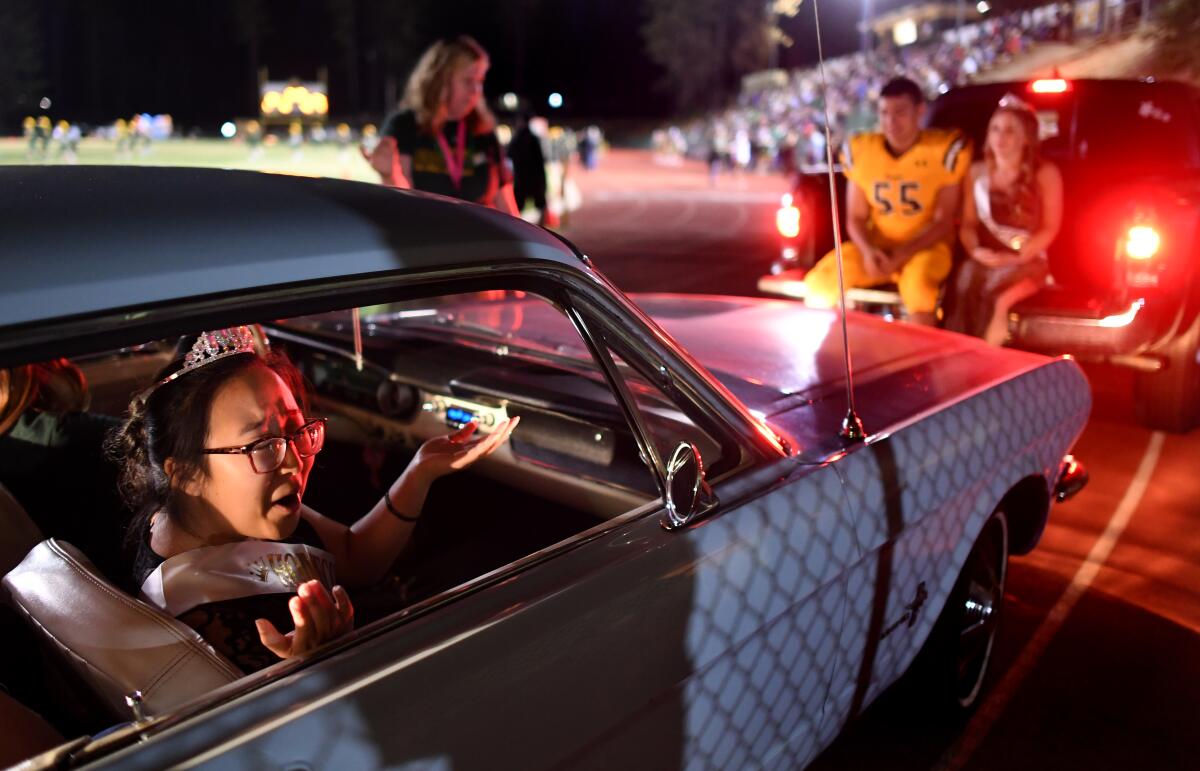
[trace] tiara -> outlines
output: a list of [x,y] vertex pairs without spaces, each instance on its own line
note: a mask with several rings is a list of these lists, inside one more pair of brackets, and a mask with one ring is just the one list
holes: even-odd
[[1003,109],[1021,111],[1036,115],[1036,112],[1032,105],[1015,94],[1008,92],[999,101],[997,105],[998,109]]
[[185,357],[181,368],[161,380],[153,386],[152,390],[211,363],[234,355],[246,353],[255,354],[257,350],[255,335],[250,327],[244,325],[200,333]]

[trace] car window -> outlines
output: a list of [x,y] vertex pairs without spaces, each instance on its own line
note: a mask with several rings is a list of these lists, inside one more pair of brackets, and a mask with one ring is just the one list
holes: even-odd
[[[393,609],[484,574],[656,500],[660,494],[654,470],[641,460],[635,435],[608,380],[562,308],[543,296],[523,291],[499,290],[443,295],[358,309],[362,361],[356,357],[354,314],[351,309],[274,321],[260,325],[273,350],[284,351],[307,381],[311,417],[327,418],[325,444],[317,458],[303,502],[330,518],[350,525],[374,506],[393,480],[399,477],[423,443],[474,422],[484,436],[511,417],[521,420],[508,442],[479,464],[435,483],[428,500],[431,541],[454,553],[462,549],[475,555],[448,571],[438,566],[433,582],[381,607]],[[105,418],[82,455],[103,462],[103,431],[116,427],[133,397],[155,383],[176,349],[177,339],[163,339],[116,351],[99,352],[74,360],[92,391],[90,413]],[[45,532],[53,532],[91,555],[122,555],[122,528],[75,527],[75,521],[55,523],[54,491],[49,486],[46,506],[31,498],[25,504]],[[666,435],[698,435],[691,423],[661,395],[653,396],[637,387],[656,428]],[[81,501],[113,501],[112,513],[96,521],[127,521],[112,491],[80,490]],[[123,565],[105,558],[106,577],[121,586],[132,586]],[[114,472],[78,476],[115,489]]]
[[413,447],[432,436],[475,422],[483,434],[512,416],[522,420],[504,453],[503,473],[520,484],[553,498],[576,502],[594,517],[613,517],[657,495],[654,476],[638,459],[636,442],[609,384],[573,325],[557,305],[541,296],[523,291],[498,290],[432,297],[359,309],[364,365],[360,372],[354,357],[354,322],[348,311],[288,320],[280,325],[275,336],[304,333],[336,348],[340,356],[310,349],[302,336],[291,337],[289,346],[299,351],[295,358],[323,404],[349,422],[369,423],[366,435],[391,437],[400,447]]
[[642,421],[662,461],[666,461],[680,442],[689,442],[699,449],[706,468],[719,467],[723,456],[721,445],[699,426],[654,382],[641,371],[627,362],[618,353],[609,351],[619,370],[638,409]]

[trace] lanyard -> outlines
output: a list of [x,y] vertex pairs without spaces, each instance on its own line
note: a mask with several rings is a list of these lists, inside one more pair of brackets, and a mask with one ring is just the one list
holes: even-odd
[[450,148],[443,131],[439,130],[436,137],[445,160],[448,174],[456,191],[460,189],[465,166],[465,121],[458,121],[456,152],[452,154]]

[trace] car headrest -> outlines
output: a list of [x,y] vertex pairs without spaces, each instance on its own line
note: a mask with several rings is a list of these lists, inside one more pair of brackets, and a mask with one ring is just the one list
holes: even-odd
[[0,574],[6,573],[16,566],[43,537],[39,529],[24,509],[1,484],[0,487],[0,532],[3,536],[0,540]]
[[211,648],[193,629],[147,604],[134,599],[103,579],[83,553],[68,543],[49,538],[36,545],[3,580],[12,604],[113,710],[114,716],[129,717],[125,697],[135,691],[142,691],[144,709],[151,715],[165,712],[243,676],[235,666]]

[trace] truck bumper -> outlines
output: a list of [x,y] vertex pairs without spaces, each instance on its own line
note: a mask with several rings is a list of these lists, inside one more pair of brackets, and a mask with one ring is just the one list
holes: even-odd
[[1082,359],[1109,361],[1142,369],[1158,369],[1162,363],[1149,354],[1163,333],[1163,322],[1143,298],[1130,299],[1117,305],[1102,306],[1087,298],[1073,298],[1060,291],[1048,290],[1016,306],[1009,315],[1009,346],[1053,355],[1070,354]]

